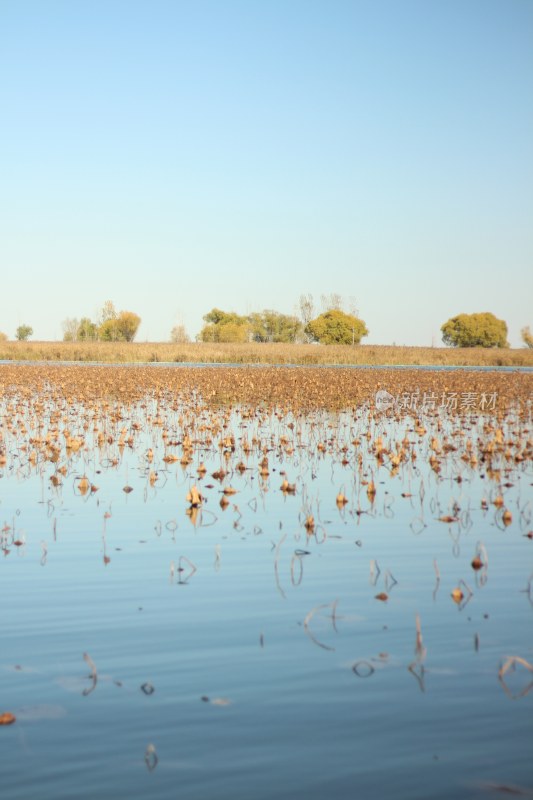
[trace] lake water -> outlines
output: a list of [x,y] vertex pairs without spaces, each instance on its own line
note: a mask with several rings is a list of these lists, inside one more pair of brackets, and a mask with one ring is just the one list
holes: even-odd
[[89,367],[94,366],[114,368],[135,368],[142,367],[211,369],[240,368],[244,367],[262,369],[268,366],[302,370],[306,370],[310,368],[328,370],[335,370],[342,369],[380,371],[384,370],[401,371],[410,370],[426,372],[451,372],[518,373],[533,373],[533,366],[511,365],[496,366],[492,365],[456,365],[440,364],[422,365],[408,364],[404,365],[394,364],[390,365],[370,364],[281,364],[224,362],[130,362],[118,363],[67,361],[38,361],[34,362],[0,359],[0,365],[12,365],[25,366],[30,363],[51,368],[64,366]]
[[[507,796],[512,791],[533,797],[533,673],[520,664],[498,676],[507,656],[533,663],[533,507],[531,459],[514,459],[526,450],[531,424],[510,416],[487,429],[488,414],[464,420],[434,415],[424,420],[425,433],[415,430],[415,419],[320,412],[304,415],[199,411],[195,421],[182,407],[164,408],[149,399],[143,404],[112,408],[106,416],[79,406],[58,411],[46,405],[42,433],[54,425],[83,435],[83,446],[62,451],[55,463],[31,452],[32,408],[19,408],[18,424],[8,425],[14,411],[2,406],[4,465],[0,467],[0,519],[4,554],[0,562],[1,643],[0,656],[0,712],[13,712],[17,722],[1,728],[2,797],[11,800],[184,797],[188,799],[317,798],[445,799]],[[191,511],[186,496],[195,484],[205,499]],[[191,435],[191,461],[182,466],[183,442]],[[396,469],[390,459],[403,440],[404,457]],[[484,566],[476,572],[470,564],[477,552]],[[489,459],[482,454],[489,441],[497,443]],[[280,491],[284,479],[294,485],[294,493]],[[83,490],[82,475],[99,490]],[[381,460],[375,457],[380,437],[385,449]],[[477,465],[461,457],[476,452]],[[339,491],[349,502],[337,505]]]

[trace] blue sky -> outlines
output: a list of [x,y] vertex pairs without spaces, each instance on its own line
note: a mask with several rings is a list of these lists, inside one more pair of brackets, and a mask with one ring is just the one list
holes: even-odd
[[491,311],[508,322],[510,343],[520,346],[520,327],[533,324],[533,2],[529,0],[181,0],[82,0],[0,0],[0,252],[1,288],[0,329],[12,338],[19,323],[32,324],[35,339],[60,339],[65,317],[96,316],[106,299],[143,317],[138,340],[167,340],[173,325],[182,321],[192,336],[202,327],[202,316],[215,306],[241,313],[269,308],[293,314],[301,293],[313,293],[319,311],[321,294],[334,292],[353,298],[370,331],[367,343],[440,345],[440,325],[458,312]]

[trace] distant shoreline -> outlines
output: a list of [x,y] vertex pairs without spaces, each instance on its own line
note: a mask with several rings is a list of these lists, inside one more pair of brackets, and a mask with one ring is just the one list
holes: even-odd
[[0,342],[0,362],[62,362],[120,364],[138,364],[161,363],[174,364],[281,365],[379,366],[388,367],[430,366],[453,367],[533,367],[533,348],[439,348],[386,345],[332,345],[248,343],[244,344],[196,343],[173,344],[169,343],[79,342],[8,342]]

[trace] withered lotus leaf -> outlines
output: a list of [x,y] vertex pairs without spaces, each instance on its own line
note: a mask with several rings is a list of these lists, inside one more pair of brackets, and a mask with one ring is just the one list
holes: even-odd
[[460,604],[461,602],[464,598],[464,594],[460,588],[456,587],[451,593],[452,598],[456,604]]

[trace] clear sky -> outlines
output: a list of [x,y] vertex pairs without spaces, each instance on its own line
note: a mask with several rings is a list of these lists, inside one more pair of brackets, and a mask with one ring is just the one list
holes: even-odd
[[490,311],[508,322],[511,345],[520,346],[520,327],[533,324],[533,1],[525,0],[0,0],[0,329],[12,338],[20,322],[32,325],[35,339],[60,339],[65,317],[96,316],[106,299],[143,317],[137,340],[168,340],[172,326],[180,320],[194,337],[212,306],[241,313],[270,308],[293,314],[301,293],[336,293],[353,298],[370,331],[366,343],[441,344],[440,325],[458,312]]

